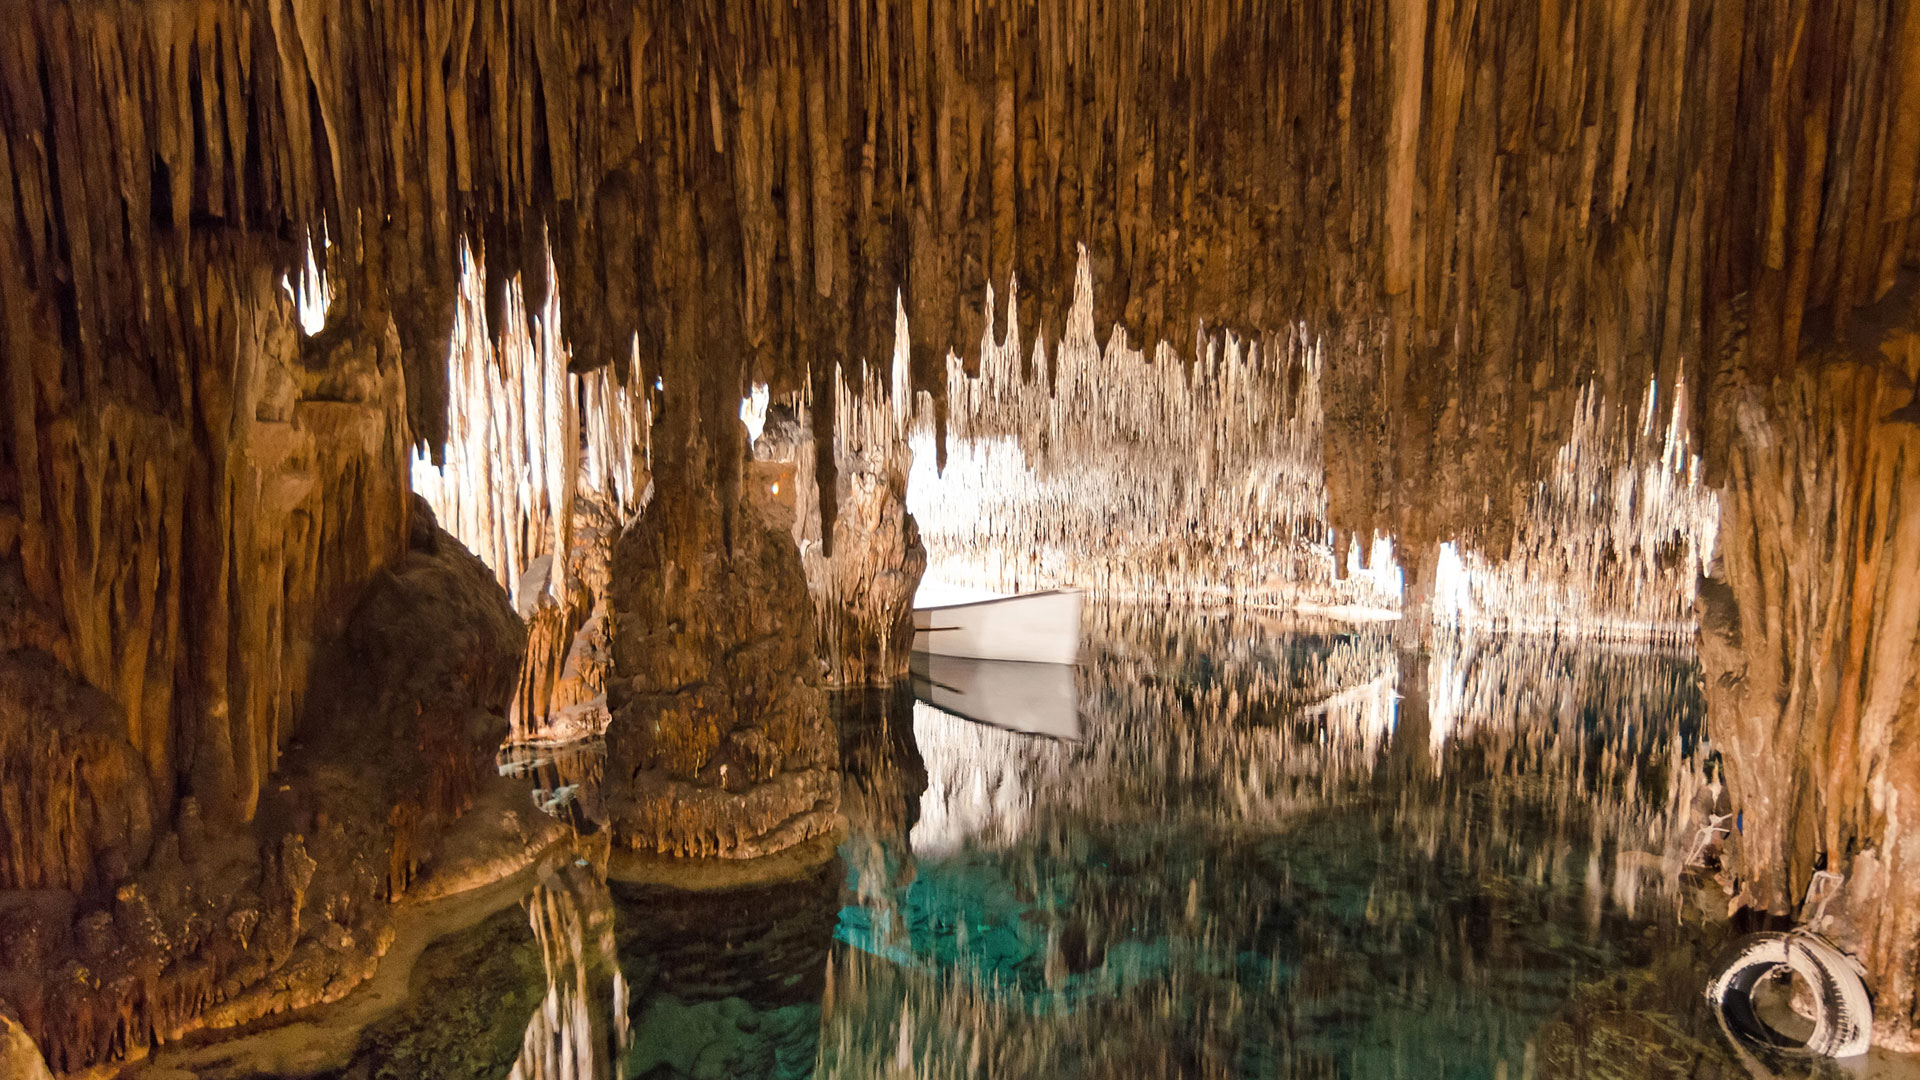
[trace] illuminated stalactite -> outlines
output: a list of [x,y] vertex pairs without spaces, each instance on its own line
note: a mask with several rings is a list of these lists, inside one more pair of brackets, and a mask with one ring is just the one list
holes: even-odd
[[944,432],[929,409],[918,416],[911,503],[939,577],[1012,591],[1074,585],[1114,597],[1164,597],[1270,605],[1396,606],[1398,583],[1394,571],[1350,577],[1338,572],[1325,512],[1321,348],[1302,331],[1254,342],[1214,339],[1193,365],[1166,351],[1153,359],[1115,338],[1102,347],[1092,331],[1098,292],[1084,258],[1064,334],[1050,358],[1043,343],[1023,341],[1020,323],[1028,314],[1017,295],[1009,304],[1006,331],[988,325],[977,376],[949,357]]
[[98,378],[123,341],[158,371],[181,339],[166,313],[164,264],[176,233],[214,226],[319,238],[327,279],[346,307],[393,315],[406,345],[409,427],[429,446],[446,441],[442,354],[458,299],[461,240],[488,250],[495,298],[518,275],[538,307],[560,294],[578,367],[624,362],[637,330],[646,377],[677,363],[661,348],[691,297],[689,264],[713,261],[740,326],[729,364],[784,394],[836,361],[889,357],[897,294],[913,322],[915,383],[940,394],[944,347],[973,348],[983,287],[1020,282],[1040,338],[1059,339],[1078,245],[1088,244],[1101,285],[1093,326],[1188,354],[1199,326],[1274,331],[1304,320],[1329,342],[1330,518],[1345,531],[1497,548],[1522,510],[1526,489],[1565,441],[1584,384],[1612,401],[1697,370],[1734,297],[1752,296],[1756,349],[1790,362],[1811,309],[1848,310],[1883,294],[1920,240],[1912,227],[1920,127],[1906,60],[1911,19],[1876,8],[1820,19],[1799,48],[1792,2],[1765,19],[1695,0],[1658,19],[1509,2],[1431,10],[1424,4],[1165,2],[1072,8],[861,3],[630,5],[574,0],[535,15],[512,3],[457,2],[420,12],[362,0],[320,10],[262,0],[206,0],[162,19],[29,0],[0,44],[5,92],[10,325],[39,297],[65,309],[63,349],[76,382]]
[[[1486,554],[1506,550],[1580,421],[1583,394],[1624,405],[1649,384],[1694,388],[1694,430],[1710,483],[1772,444],[1744,444],[1747,395],[1815,367],[1800,350],[1888,291],[1920,252],[1915,179],[1920,176],[1920,18],[1910,6],[1682,3],[1665,12],[1503,0],[1464,7],[1397,2],[988,4],[522,2],[74,4],[25,0],[0,29],[0,330],[8,408],[0,420],[0,583],[19,598],[4,644],[37,649],[114,701],[163,820],[248,818],[295,731],[310,657],[372,574],[405,551],[404,447],[448,442],[447,345],[461,301],[461,242],[489,253],[485,308],[500,313],[516,280],[534,312],[561,297],[574,368],[638,366],[625,383],[672,388],[655,453],[664,483],[720,492],[715,528],[689,534],[727,546],[740,519],[732,410],[752,382],[785,396],[844,362],[894,355],[897,296],[911,317],[914,386],[946,395],[945,347],[972,354],[985,286],[1017,284],[1052,355],[1068,318],[1065,287],[1084,242],[1100,285],[1087,331],[1097,343],[1115,323],[1186,358],[1198,330],[1309,331],[1322,359],[1326,520],[1342,536],[1390,535],[1419,561],[1447,540]],[[323,332],[301,345],[275,282],[302,269],[309,237],[333,298]],[[1848,651],[1891,610],[1878,592],[1831,593]],[[69,1064],[129,1045],[114,1023],[77,1017]],[[1735,595],[1779,590],[1758,556],[1723,560]],[[1835,710],[1842,738],[1869,737],[1874,692]],[[1888,929],[1879,966],[1912,954],[1913,933]],[[183,984],[169,1017],[203,1004],[205,986]],[[1890,772],[1907,769],[1909,740],[1888,736]],[[570,595],[559,542],[545,579]],[[1839,647],[1814,638],[1796,673]],[[828,531],[838,484],[819,484]],[[1777,514],[1811,537],[1825,522]],[[837,395],[814,394],[823,430]],[[1817,463],[1827,439],[1793,441]],[[1737,323],[1740,357],[1719,349]],[[1414,560],[1420,599],[1434,577]]]
[[[977,375],[950,357],[943,468],[931,410],[917,415],[911,505],[927,539],[936,577],[1007,591],[1076,585],[1115,598],[1163,598],[1388,615],[1403,608],[1400,560],[1424,560],[1432,604],[1412,615],[1451,629],[1551,631],[1680,639],[1691,634],[1696,581],[1712,557],[1718,508],[1692,447],[1684,384],[1665,403],[1649,385],[1638,409],[1625,411],[1588,386],[1566,441],[1530,497],[1511,543],[1488,553],[1446,547],[1438,557],[1376,541],[1369,547],[1333,528],[1327,511],[1326,344],[1301,326],[1288,340],[1215,340],[1192,366],[1163,351],[1156,362],[1114,340],[1102,349],[1091,335],[1092,285],[1084,271],[1071,318],[1052,362],[1037,344],[1028,352],[1016,325],[998,343],[990,326]],[[853,402],[841,408],[843,424],[885,414],[887,406]],[[1626,426],[1612,414],[1624,411],[1638,420]]]
[[1536,486],[1504,557],[1446,547],[1436,565],[1432,617],[1451,629],[1687,640],[1693,635],[1697,583],[1713,563],[1720,507],[1689,437],[1685,384],[1675,389],[1664,419],[1657,386],[1649,386],[1639,412],[1640,422],[1629,435],[1608,420],[1596,386],[1587,388],[1570,438],[1556,456],[1551,473]]
[[558,298],[550,293],[539,310],[529,313],[521,285],[511,283],[489,325],[484,268],[463,248],[461,286],[447,366],[447,442],[430,453],[413,450],[412,483],[448,528],[488,564],[530,625],[529,659],[511,715],[515,739],[597,734],[605,726],[604,675],[611,662],[604,647],[606,575],[613,540],[644,504],[649,484],[650,407],[632,362],[570,374]]

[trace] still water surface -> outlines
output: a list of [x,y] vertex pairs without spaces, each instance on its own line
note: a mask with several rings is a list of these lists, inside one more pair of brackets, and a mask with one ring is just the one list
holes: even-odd
[[[414,977],[415,1001],[365,1035],[349,1077],[1122,1077],[1453,1078],[1749,1076],[1712,1035],[1698,997],[1707,953],[1727,932],[1700,914],[1719,895],[1682,872],[1714,794],[1694,663],[1682,652],[1533,641],[1447,642],[1429,653],[1398,652],[1383,632],[1225,614],[1100,607],[1088,610],[1088,644],[1064,710],[936,709],[904,689],[840,699],[848,833],[833,860],[781,884],[698,894],[604,879],[588,864],[549,875],[526,902],[432,948]],[[563,813],[592,809],[589,754],[559,765],[590,781]],[[994,685],[991,671],[943,683],[938,669],[923,694]],[[535,772],[546,795],[567,780],[552,762]]]

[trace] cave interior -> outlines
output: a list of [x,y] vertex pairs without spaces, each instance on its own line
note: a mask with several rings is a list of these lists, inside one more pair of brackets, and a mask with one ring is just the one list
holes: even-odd
[[[863,1074],[988,1054],[999,1075],[1061,1075],[1041,1050],[1103,1039],[1092,1016],[1130,1016],[1136,1051],[1082,1062],[1089,1075],[1239,1075],[1242,1032],[1197,1018],[1314,997],[1318,966],[1274,960],[1271,994],[1141,971],[1190,1009],[1141,1005],[1093,916],[940,944],[887,937],[865,903],[912,927],[933,895],[992,912],[1019,850],[1072,879],[1085,908],[1265,942],[1261,888],[1301,910],[1297,950],[1355,931],[1270,879],[1216,911],[1204,867],[1148,915],[1086,867],[1132,807],[1207,818],[1313,865],[1312,814],[1401,791],[1357,836],[1397,830],[1452,852],[1484,800],[1544,786],[1578,803],[1590,934],[1638,938],[1642,881],[1693,956],[1752,930],[1817,930],[1871,990],[1875,1068],[1909,1069],[1920,1044],[1920,550],[1920,0],[627,0],[13,0],[0,32],[0,1067],[28,1076],[716,1075],[659,1033],[679,1024],[748,1031],[740,987],[787,979],[751,1013],[770,1048],[734,1074]],[[915,592],[930,578],[1005,593],[1077,588],[1089,602],[1073,739],[1035,742],[927,717],[909,694]],[[1605,1069],[1606,1035],[1678,1005],[1610,999],[1598,971],[1523,1038],[1536,1075],[1718,1075]],[[539,983],[426,1035],[354,1004],[418,957],[416,984],[455,1001],[465,965]],[[1046,1026],[983,989],[923,1001],[913,964],[976,964],[990,936],[1004,966],[1074,1004]],[[1365,894],[1367,919],[1459,917],[1461,939],[1518,900],[1485,884],[1442,896],[1400,882],[1398,907]],[[1272,1057],[1270,1075],[1371,1076],[1325,1023]],[[303,1058],[259,1032],[310,1014],[339,1017],[341,1048]],[[962,807],[969,785],[1029,791],[1030,815]],[[509,892],[513,915],[443,933],[448,912]],[[1541,842],[1498,808],[1486,829],[1516,851]],[[1305,743],[1340,752],[1307,770]]]

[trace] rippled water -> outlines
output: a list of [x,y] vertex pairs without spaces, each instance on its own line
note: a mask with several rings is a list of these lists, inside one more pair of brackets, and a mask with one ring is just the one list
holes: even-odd
[[[1088,650],[1074,678],[1077,707],[1046,735],[1004,730],[918,703],[906,689],[840,700],[848,833],[835,859],[799,881],[703,894],[604,880],[590,864],[550,876],[526,903],[429,950],[407,1009],[367,1035],[349,1076],[690,1077],[1150,1077],[1452,1078],[1748,1076],[1708,1033],[1698,1003],[1705,952],[1727,932],[1700,914],[1720,896],[1682,872],[1713,796],[1694,665],[1685,654],[1541,641],[1448,643],[1427,654],[1400,653],[1383,633],[1228,615],[1108,607],[1088,612]],[[547,801],[568,782],[550,763],[534,773]],[[592,806],[590,782],[566,814]]]

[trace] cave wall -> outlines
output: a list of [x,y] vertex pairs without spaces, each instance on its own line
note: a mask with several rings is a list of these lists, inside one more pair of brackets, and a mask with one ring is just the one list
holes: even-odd
[[1920,997],[1914,957],[1920,942],[1920,832],[1912,803],[1920,792],[1920,590],[1912,577],[1920,562],[1920,434],[1920,309],[1911,283],[1863,314],[1848,345],[1824,344],[1808,350],[1810,367],[1752,387],[1732,408],[1737,426],[1721,494],[1724,522],[1720,564],[1703,610],[1701,641],[1713,738],[1723,752],[1733,804],[1743,811],[1736,849],[1743,903],[1816,923],[1866,963],[1876,1000],[1876,1042],[1914,1050]]
[[166,317],[193,349],[166,357],[165,369],[144,371],[125,353],[82,380],[69,377],[52,306],[10,291],[9,371],[12,378],[5,589],[10,613],[6,648],[38,650],[115,702],[120,737],[139,755],[157,813],[165,817],[181,796],[194,795],[207,814],[246,821],[296,725],[313,650],[337,633],[367,576],[404,550],[406,522],[404,386],[397,337],[345,324],[318,338],[306,338],[260,244],[214,235],[172,254]]

